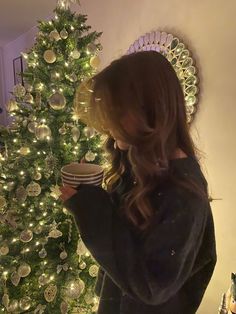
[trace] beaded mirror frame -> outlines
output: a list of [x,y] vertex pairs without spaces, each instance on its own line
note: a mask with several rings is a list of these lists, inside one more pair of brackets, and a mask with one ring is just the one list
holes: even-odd
[[197,108],[199,89],[198,85],[199,80],[197,76],[197,70],[193,59],[190,52],[187,48],[185,44],[178,38],[172,34],[157,30],[158,31],[153,31],[141,36],[131,44],[126,54],[129,54],[140,51],[145,51],[154,50],[159,52],[166,57],[173,67],[179,79],[184,92],[186,108],[187,118],[187,122],[191,123],[194,117]]

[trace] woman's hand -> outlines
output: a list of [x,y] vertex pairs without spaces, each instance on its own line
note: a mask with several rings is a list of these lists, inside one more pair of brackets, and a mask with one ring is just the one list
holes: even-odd
[[77,190],[67,185],[60,187],[61,195],[60,194],[60,199],[64,202],[65,202],[69,199],[75,194],[77,193]]

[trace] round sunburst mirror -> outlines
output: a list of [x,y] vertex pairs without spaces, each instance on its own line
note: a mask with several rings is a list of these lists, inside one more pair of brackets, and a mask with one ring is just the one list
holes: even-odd
[[194,61],[189,50],[187,49],[185,44],[178,38],[174,35],[159,31],[154,31],[141,36],[128,48],[127,55],[139,51],[145,51],[154,50],[159,52],[166,57],[173,67],[179,79],[184,92],[186,108],[187,118],[187,122],[191,123],[197,108],[198,97],[199,89],[197,85],[199,81],[197,76],[197,72]]

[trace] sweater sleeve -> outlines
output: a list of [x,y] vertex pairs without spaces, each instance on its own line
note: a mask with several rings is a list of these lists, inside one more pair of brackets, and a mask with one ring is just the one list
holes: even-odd
[[188,202],[180,199],[169,197],[163,203],[162,210],[165,214],[164,219],[159,219],[158,215],[154,216],[152,226],[142,242],[138,244],[133,235],[131,230],[118,214],[108,193],[100,187],[82,184],[75,195],[65,202],[65,206],[72,212],[79,230],[82,240],[97,262],[120,289],[126,294],[137,301],[152,305],[157,305],[163,303],[173,296],[180,289],[191,274],[196,257],[200,248],[205,227],[209,208],[204,202],[196,198]]

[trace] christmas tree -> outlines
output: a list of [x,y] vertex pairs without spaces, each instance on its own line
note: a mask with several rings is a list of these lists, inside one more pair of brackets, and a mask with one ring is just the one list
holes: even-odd
[[94,313],[98,308],[98,299],[93,291],[98,271],[98,265],[82,242],[72,216],[63,206],[59,198],[59,185],[61,185],[60,170],[63,165],[76,161],[100,164],[105,166],[106,160],[102,146],[104,138],[93,129],[82,123],[73,108],[73,101],[76,89],[82,81],[94,74],[99,64],[98,54],[101,47],[99,41],[100,33],[90,31],[91,27],[86,25],[87,15],[72,13],[66,0],[60,0],[55,11],[55,17],[49,21],[40,21],[38,25],[39,30],[32,50],[22,54],[28,66],[23,74],[25,86],[16,85],[13,89],[11,98],[7,105],[7,109],[12,119],[11,125],[1,129],[4,150],[1,151],[0,162],[1,173],[0,178],[0,313]]

